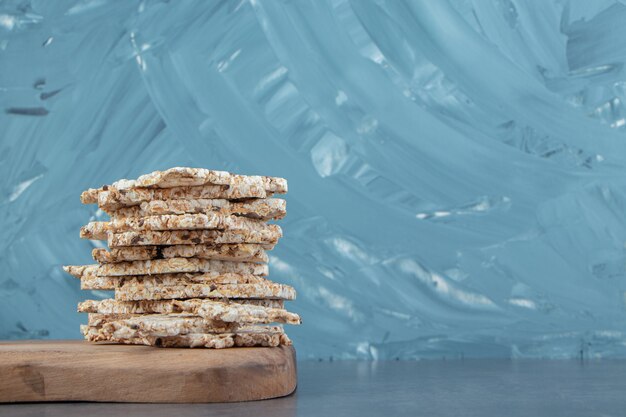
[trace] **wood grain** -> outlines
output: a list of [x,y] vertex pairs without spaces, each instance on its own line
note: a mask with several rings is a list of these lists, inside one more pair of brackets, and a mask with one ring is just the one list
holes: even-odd
[[291,394],[296,389],[297,377],[295,350],[290,346],[269,348],[195,349],[168,349],[134,345],[94,344],[83,341],[69,341],[22,341],[0,342],[0,402],[67,401],[128,402],[195,403],[246,401],[273,398]]

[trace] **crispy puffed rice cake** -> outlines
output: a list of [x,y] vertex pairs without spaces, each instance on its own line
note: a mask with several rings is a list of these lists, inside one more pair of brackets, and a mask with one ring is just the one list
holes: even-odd
[[127,246],[166,245],[187,245],[192,244],[196,245],[207,244],[238,244],[243,243],[260,244],[266,250],[271,250],[282,235],[282,229],[277,225],[272,224],[268,226],[268,230],[260,231],[236,230],[197,230],[189,231],[185,230],[165,231],[155,231],[108,233],[108,244],[111,248]]
[[179,187],[163,189],[136,189],[120,190],[110,189],[106,191],[99,191],[97,195],[97,202],[99,207],[106,212],[113,211],[124,207],[140,205],[141,203],[156,200],[189,199],[237,199],[266,198],[270,196],[265,190],[257,187],[243,189],[236,187],[231,187],[220,185],[205,185],[194,187]]
[[287,181],[283,178],[262,176],[249,176],[234,174],[223,171],[211,170],[200,168],[175,167],[164,171],[156,171],[141,176],[135,180],[121,179],[108,186],[104,186],[99,189],[90,189],[81,194],[81,201],[85,204],[92,204],[96,202],[98,192],[110,190],[125,190],[137,188],[162,188],[185,187],[207,185],[221,185],[233,188],[259,188],[269,192],[283,194],[288,191]]
[[[112,321],[117,321],[139,316],[138,314],[108,314],[92,313],[88,313],[88,322],[87,326],[94,328],[101,327],[105,324]],[[192,315],[188,315],[191,317]]]
[[233,273],[259,275],[268,275],[268,268],[267,264],[260,264],[244,262],[239,262],[212,260],[193,258],[171,258],[169,259],[160,259],[144,261],[137,261],[123,262],[108,264],[97,264],[77,266],[63,266],[64,270],[75,277],[80,278],[85,275],[110,276],[145,275],[188,272],[193,273],[197,272],[208,273]]
[[250,304],[238,304],[218,302],[209,300],[201,300],[194,299],[190,300],[176,300],[177,303],[184,312],[192,312],[202,317],[218,318],[223,321],[227,322],[252,323],[272,323],[272,322],[296,325],[301,324],[301,318],[295,313],[290,312],[280,308],[272,308]]
[[[289,312],[281,308],[274,308],[251,304],[228,303],[220,301],[194,299],[190,300],[174,300],[166,305],[170,308],[165,312],[159,312],[155,314],[169,314],[176,313],[181,316],[196,316],[215,321],[221,321],[226,323],[255,324],[282,323],[296,325],[301,324],[301,318],[295,313]],[[106,321],[114,321],[139,316],[139,313],[89,313],[88,325],[94,327],[99,326]],[[109,311],[116,311],[125,310],[123,303],[131,302],[118,302],[110,300],[117,304],[109,305]],[[97,306],[102,310],[107,311],[104,307]],[[131,309],[125,311],[136,311]]]
[[142,285],[146,287],[172,286],[179,285],[199,284],[210,285],[237,284],[255,284],[272,282],[261,276],[249,274],[209,272],[207,273],[178,273],[151,275],[121,276],[99,276],[92,274],[83,274],[81,278],[81,290],[113,290],[125,284],[134,285]]
[[[118,320],[108,321],[104,319],[105,315],[100,315],[99,319],[93,320],[99,325],[95,326],[88,325],[80,328],[88,328],[93,335],[97,335],[104,340],[113,338],[118,339],[125,339],[144,336],[174,336],[197,333],[202,334],[206,333],[217,334],[224,333],[259,334],[283,334],[284,330],[282,325],[252,324],[243,324],[235,322],[226,323],[186,314],[156,314],[152,315],[136,315]],[[200,329],[210,329],[205,332]]]
[[162,247],[156,246],[134,246],[130,247],[126,247],[114,248],[108,251],[104,248],[94,248],[92,251],[92,256],[94,260],[101,264],[108,263],[113,263],[125,261],[148,260],[165,258],[162,254]]
[[184,245],[162,246],[144,246],[124,247],[114,248],[109,251],[103,248],[96,248],[92,250],[92,255],[95,260],[100,263],[112,263],[128,261],[176,258],[180,257],[185,258],[196,258],[244,262],[267,263],[268,257],[264,249],[259,244],[224,244],[220,245]]
[[115,299],[123,301],[174,299],[205,298],[212,298],[216,299],[227,298],[259,298],[282,299],[291,300],[295,299],[296,294],[294,288],[287,285],[270,282],[266,283],[254,284],[230,284],[218,285],[214,284],[208,285],[200,284],[160,287],[147,287],[140,284],[125,284],[115,289]]
[[[83,313],[118,314],[151,314],[186,313],[220,319],[226,321],[239,321],[240,313],[261,318],[266,317],[271,317],[273,321],[282,322],[282,314],[295,314],[284,311],[284,301],[275,299],[225,299],[221,300],[199,299],[177,300],[156,300],[122,301],[111,299],[102,300],[86,300],[79,303],[77,311]],[[295,320],[295,316],[286,316],[285,320]],[[238,306],[244,306],[243,310]]]
[[237,200],[262,199],[271,197],[274,193],[266,190],[256,185],[247,186],[240,184],[235,186],[219,185],[208,185],[185,187],[159,188],[134,188],[126,189],[88,190],[81,195],[81,201],[86,204],[92,203],[96,195],[99,208],[108,213],[124,207],[137,206],[144,202],[159,200],[179,200],[218,199]]
[[[234,322],[227,323],[222,321],[209,319],[197,316],[190,316],[186,314],[156,314],[154,315],[140,315],[126,319],[111,321],[101,324],[99,332],[104,338],[129,338],[143,336],[173,336],[192,333],[222,333],[238,331],[257,331],[256,327],[251,327]],[[268,331],[267,326],[259,326],[259,331]]]
[[[176,314],[181,317],[191,317],[196,316],[215,321],[220,321],[226,323],[255,324],[282,323],[296,325],[302,324],[299,315],[280,308],[273,308],[250,304],[228,303],[219,301],[194,299],[196,300],[173,300],[169,305],[169,311],[155,314],[169,315]],[[116,321],[136,317],[144,317],[137,313],[88,313],[88,325],[94,327],[100,326],[105,322]],[[113,311],[123,310],[124,304],[119,308],[114,308]],[[130,303],[128,302],[115,302],[119,303]]]
[[220,349],[234,347],[252,347],[256,346],[273,347],[292,344],[291,340],[283,333],[251,333],[191,334],[164,337],[150,336],[139,337],[127,339],[119,339],[111,338],[103,340],[99,334],[97,328],[91,328],[81,324],[81,331],[87,340],[94,342],[102,341],[129,344],[136,344],[160,347],[198,348],[199,347]]
[[146,201],[137,206],[124,207],[108,212],[112,219],[116,219],[128,217],[143,217],[155,215],[177,214],[214,213],[219,213],[225,215],[234,215],[267,221],[268,220],[283,218],[286,214],[286,201],[283,199],[271,198],[240,201],[233,201],[222,199],[196,199],[160,200]]
[[207,214],[158,215],[143,217],[131,217],[116,219],[109,221],[94,221],[80,228],[80,237],[85,239],[100,240],[106,240],[109,232],[140,231],[198,230],[239,230],[246,232],[270,233],[273,229],[266,223],[260,220],[242,217],[225,215],[218,213],[211,213]]

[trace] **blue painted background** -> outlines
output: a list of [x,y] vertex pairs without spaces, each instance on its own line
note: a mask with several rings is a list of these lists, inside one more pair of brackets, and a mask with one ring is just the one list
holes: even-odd
[[97,215],[94,207],[79,204],[81,190],[171,166],[194,166],[289,178],[288,217],[281,223],[286,235],[271,255],[271,278],[294,285],[300,294],[292,309],[303,316],[304,326],[289,329],[302,358],[391,358],[494,356],[531,357],[624,356],[626,352],[625,269],[626,209],[626,3],[619,1],[488,1],[484,0],[428,1],[108,1],[4,1],[0,9],[0,338],[78,338],[82,317],[74,311],[78,300],[108,296],[101,292],[80,292],[78,281],[59,270],[62,264],[90,263],[91,242],[78,239],[79,227]]

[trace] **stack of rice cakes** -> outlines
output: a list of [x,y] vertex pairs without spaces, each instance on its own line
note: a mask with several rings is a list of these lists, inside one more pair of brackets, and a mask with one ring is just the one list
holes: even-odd
[[81,229],[81,238],[107,241],[110,249],[97,248],[91,253],[98,264],[81,266],[65,266],[65,271],[81,280],[81,290],[115,290],[115,299],[88,300],[79,304],[78,311],[89,313],[88,324],[80,327],[87,340],[95,342],[103,341],[166,347],[193,347],[224,348],[236,346],[274,346],[291,344],[280,323],[300,324],[299,315],[284,310],[284,300],[295,300],[295,289],[268,280],[267,250],[271,250],[282,235],[281,227],[266,222],[286,215],[286,200],[269,197],[287,192],[287,181],[281,178],[236,175],[225,172],[191,168],[174,168],[161,172],[157,171],[134,180],[121,180],[110,186],[85,191],[80,198],[84,204],[96,204],[111,217],[109,222],[91,222]]

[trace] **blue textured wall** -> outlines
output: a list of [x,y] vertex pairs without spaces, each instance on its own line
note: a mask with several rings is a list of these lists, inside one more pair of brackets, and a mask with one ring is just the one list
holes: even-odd
[[171,166],[194,166],[287,177],[290,185],[285,237],[271,254],[271,278],[294,285],[300,293],[292,308],[303,316],[304,326],[289,329],[302,358],[390,358],[482,356],[551,357],[626,355],[625,269],[626,209],[626,5],[617,1],[345,1],[88,1],[4,1],[0,10],[0,338],[77,338],[82,317],[74,311],[78,300],[107,296],[99,292],[80,292],[78,281],[60,272],[61,263],[90,263],[91,242],[78,239],[79,228],[97,214],[95,208],[79,204],[81,190]]

